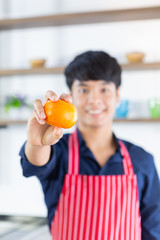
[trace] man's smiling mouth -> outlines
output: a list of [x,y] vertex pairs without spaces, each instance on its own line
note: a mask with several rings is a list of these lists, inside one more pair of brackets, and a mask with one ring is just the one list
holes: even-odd
[[87,112],[90,114],[97,115],[98,114],[102,114],[100,113],[104,112],[104,110],[96,109],[98,110],[88,110]]

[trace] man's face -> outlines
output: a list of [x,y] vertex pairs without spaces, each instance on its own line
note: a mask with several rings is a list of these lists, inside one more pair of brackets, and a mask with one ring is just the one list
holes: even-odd
[[72,86],[72,90],[71,93],[73,100],[73,102],[77,109],[78,113],[78,125],[81,126],[86,126],[95,128],[99,127],[108,126],[112,124],[112,122],[114,115],[116,104],[119,100],[119,88],[117,91],[115,84],[111,82],[109,83],[103,80],[99,80],[95,81],[91,80],[87,81],[83,81],[75,80]]

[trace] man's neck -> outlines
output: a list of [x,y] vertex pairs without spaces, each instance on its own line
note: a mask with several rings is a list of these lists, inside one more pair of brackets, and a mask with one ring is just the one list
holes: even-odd
[[114,140],[113,139],[113,135],[111,127],[99,127],[95,128],[89,127],[82,127],[80,126],[78,127],[82,135],[84,140],[85,140],[86,144],[89,148],[93,150],[94,149],[112,148]]

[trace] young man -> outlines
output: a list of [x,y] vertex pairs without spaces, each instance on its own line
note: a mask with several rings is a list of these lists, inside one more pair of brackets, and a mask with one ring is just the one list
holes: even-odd
[[[77,128],[72,135],[67,134],[63,136],[62,129],[52,126],[46,125],[43,106],[41,100],[35,100],[34,104],[35,110],[28,122],[28,139],[20,151],[23,174],[27,177],[36,175],[40,181],[44,192],[46,205],[48,210],[48,219],[53,239],[74,240],[98,240],[102,240],[106,239],[111,240],[160,240],[160,183],[152,155],[147,152],[140,147],[126,141],[118,139],[112,132],[112,125],[115,109],[120,97],[121,71],[120,67],[116,60],[103,51],[88,51],[76,57],[67,67],[65,71],[66,80],[71,92],[71,96],[63,93],[60,98],[66,101],[73,102],[77,109],[78,113],[78,117]],[[57,101],[58,98],[55,92],[49,91],[46,94],[46,100]]]

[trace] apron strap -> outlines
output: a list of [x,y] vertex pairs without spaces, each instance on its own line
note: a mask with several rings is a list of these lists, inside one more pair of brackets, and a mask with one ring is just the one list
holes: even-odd
[[79,174],[80,155],[79,146],[78,135],[77,128],[73,133],[69,135],[69,141],[68,158],[68,174]]
[[[78,137],[78,135],[77,128],[73,133],[69,135],[69,141],[68,158],[68,174],[79,174],[80,156],[80,151]],[[134,171],[131,159],[127,149],[123,142],[120,139],[119,141],[121,154],[122,154],[123,159],[122,161],[124,169],[124,174],[127,175],[134,175]]]
[[122,141],[120,140],[119,139],[120,148],[123,159],[122,161],[124,169],[124,174],[127,175],[134,175],[134,170],[130,156],[128,151],[126,147]]

